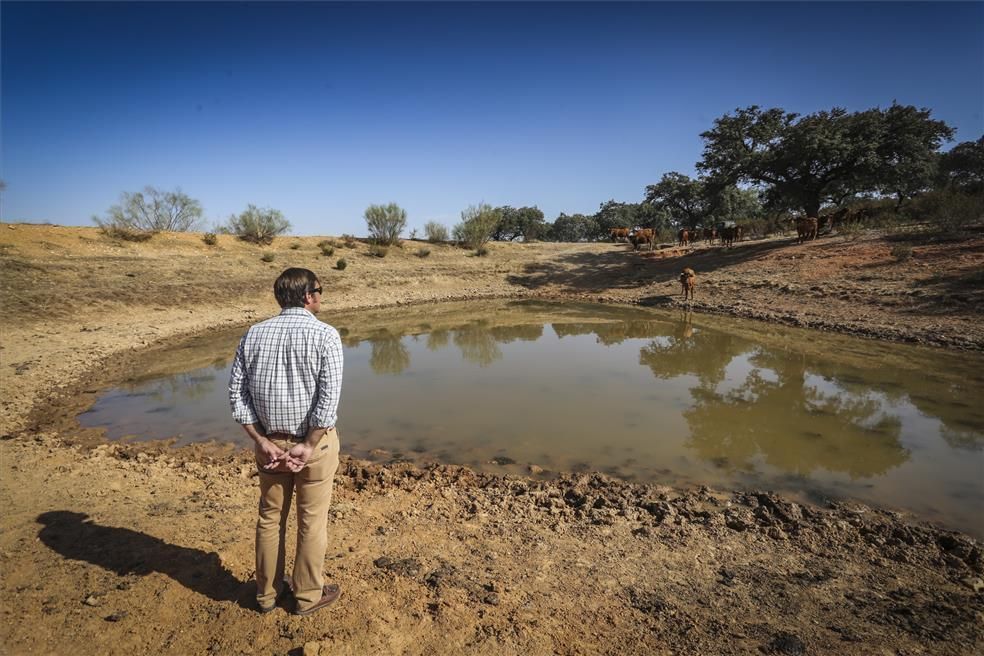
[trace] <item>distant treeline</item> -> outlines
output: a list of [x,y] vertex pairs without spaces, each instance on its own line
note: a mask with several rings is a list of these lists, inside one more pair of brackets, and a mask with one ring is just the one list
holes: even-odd
[[[467,208],[449,234],[455,241],[484,254],[486,241],[590,241],[608,238],[613,228],[650,227],[664,241],[681,228],[711,227],[726,222],[742,223],[747,234],[767,234],[785,229],[795,216],[826,218],[831,228],[836,220],[925,221],[950,231],[981,220],[984,209],[984,137],[958,144],[944,154],[940,146],[953,140],[955,129],[931,117],[931,110],[895,104],[853,113],[839,107],[806,115],[752,106],[721,116],[701,136],[704,146],[702,159],[696,163],[698,178],[671,171],[646,188],[639,202],[605,201],[593,215],[561,213],[549,224],[540,208],[479,205]],[[122,194],[120,203],[111,207],[104,218],[92,217],[109,235],[130,239],[144,239],[161,230],[191,230],[202,226],[202,205],[179,190],[164,192],[148,186],[143,192]],[[234,234],[248,241],[266,244],[291,226],[278,210],[251,206],[214,230]],[[378,244],[395,244],[406,227],[406,212],[394,203],[367,207],[365,215],[370,240]],[[435,243],[448,240],[448,227],[432,221],[423,226],[427,238]]]

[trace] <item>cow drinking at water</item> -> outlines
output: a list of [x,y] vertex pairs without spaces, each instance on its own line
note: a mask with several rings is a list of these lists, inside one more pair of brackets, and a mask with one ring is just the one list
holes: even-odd
[[694,295],[696,284],[696,274],[692,268],[686,267],[688,268],[684,268],[679,278],[685,301],[689,297],[690,301],[694,299]]

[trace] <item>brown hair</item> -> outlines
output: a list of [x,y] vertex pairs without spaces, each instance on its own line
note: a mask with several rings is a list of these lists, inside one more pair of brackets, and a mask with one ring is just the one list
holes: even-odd
[[274,283],[274,295],[281,308],[294,307],[304,307],[306,294],[315,288],[318,283],[318,278],[312,271],[302,268],[288,268],[281,273]]

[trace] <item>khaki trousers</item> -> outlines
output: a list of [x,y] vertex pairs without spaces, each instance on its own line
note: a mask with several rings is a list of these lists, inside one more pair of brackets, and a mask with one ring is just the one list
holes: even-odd
[[[296,473],[268,473],[258,467],[260,482],[259,516],[256,527],[256,565],[257,601],[261,607],[272,606],[284,586],[286,528],[293,492],[297,494],[297,542],[291,583],[299,610],[307,610],[322,598],[323,570],[327,541],[327,516],[333,488],[333,479],[339,464],[339,438],[335,429],[326,432],[316,447],[304,469]],[[288,440],[272,439],[278,447],[287,450],[297,443]]]

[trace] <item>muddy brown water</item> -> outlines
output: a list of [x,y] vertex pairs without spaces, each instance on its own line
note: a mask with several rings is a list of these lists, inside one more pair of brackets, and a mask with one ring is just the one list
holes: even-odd
[[[679,486],[704,484],[722,488],[771,489],[808,500],[853,499],[904,510],[946,526],[984,537],[984,356],[894,345],[734,319],[655,309],[532,301],[485,301],[402,308],[320,317],[340,329],[345,342],[346,370],[338,424],[344,451],[378,461],[404,460],[466,464],[478,469],[527,474],[533,465],[550,472],[600,471],[629,480]],[[110,439],[174,439],[177,444],[210,440],[248,444],[248,439],[229,415],[227,388],[230,360],[243,329],[209,335],[147,358],[134,377],[105,392],[78,420],[86,427],[103,427]]]

